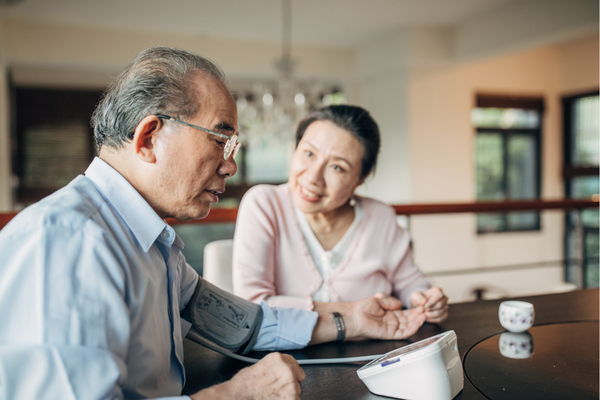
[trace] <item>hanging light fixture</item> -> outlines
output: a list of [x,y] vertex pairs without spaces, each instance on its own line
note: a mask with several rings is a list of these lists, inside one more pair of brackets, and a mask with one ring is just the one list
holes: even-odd
[[245,131],[250,141],[260,140],[266,135],[275,135],[285,138],[291,138],[296,125],[308,112],[324,105],[345,103],[346,101],[338,85],[325,84],[314,78],[301,81],[295,78],[295,71],[297,63],[292,57],[292,15],[291,0],[282,0],[282,36],[281,57],[275,61],[274,66],[278,73],[278,79],[274,81],[257,81],[253,83],[251,92],[235,93],[238,107],[240,125]]
[[235,179],[249,183],[260,182],[282,182],[286,180],[289,163],[295,146],[294,131],[297,124],[307,113],[324,105],[345,103],[345,99],[340,89],[340,85],[334,85],[315,78],[299,80],[295,75],[297,62],[292,57],[292,17],[291,0],[282,0],[282,36],[281,57],[273,62],[278,78],[270,80],[266,79],[250,82],[239,82],[230,87],[238,105],[238,123],[243,136],[243,146],[239,163],[241,172]]
[[291,56],[291,35],[292,29],[291,6],[291,0],[282,0],[282,55],[280,59],[275,62],[275,66],[280,75],[278,85],[281,106],[283,110],[284,114],[294,117],[296,113],[295,105],[302,106],[306,103],[304,94],[297,90],[293,77],[295,64]]

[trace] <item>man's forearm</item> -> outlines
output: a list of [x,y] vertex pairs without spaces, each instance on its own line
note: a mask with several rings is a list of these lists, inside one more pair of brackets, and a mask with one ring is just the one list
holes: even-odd
[[191,400],[216,400],[243,399],[245,398],[243,394],[238,389],[235,381],[229,381],[204,389],[190,396]]
[[205,389],[190,396],[192,400],[218,400],[222,399],[251,400],[262,400],[278,398],[285,399],[298,399],[301,392],[300,383],[305,379],[305,373],[292,356],[279,353],[270,353],[256,364],[242,369],[229,381]]

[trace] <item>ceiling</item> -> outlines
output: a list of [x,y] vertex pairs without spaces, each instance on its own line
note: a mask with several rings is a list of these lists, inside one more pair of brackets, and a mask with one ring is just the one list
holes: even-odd
[[[20,0],[16,4],[0,6],[4,15],[10,18],[67,24],[180,34],[220,38],[280,42],[282,38],[282,0],[53,0]],[[433,27],[453,27],[480,14],[493,13],[496,8],[519,0],[292,0],[292,40],[294,44],[318,45],[351,48],[392,31],[408,27],[422,26]]]

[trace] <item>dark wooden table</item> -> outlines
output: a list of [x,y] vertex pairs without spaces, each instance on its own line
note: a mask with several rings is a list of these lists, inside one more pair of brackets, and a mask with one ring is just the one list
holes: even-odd
[[[308,347],[302,350],[287,352],[297,359],[347,357],[374,354],[382,354],[397,348],[448,330],[453,330],[457,333],[459,349],[466,370],[464,390],[454,399],[474,400],[502,398],[506,388],[501,385],[486,387],[479,383],[483,377],[493,380],[498,371],[486,370],[484,361],[498,343],[497,337],[504,331],[498,320],[498,307],[502,300],[491,300],[450,305],[449,318],[441,325],[426,324],[413,336],[405,341],[382,341],[372,340],[331,343]],[[597,331],[599,312],[599,289],[592,289],[565,293],[515,298],[533,303],[536,311],[535,324],[531,331],[539,349],[531,359],[540,359],[539,353],[544,354],[544,349],[561,348],[545,338],[552,336],[545,331],[563,330],[581,332]],[[302,399],[381,399],[385,398],[370,393],[355,372],[364,364],[347,364],[304,366],[306,378],[302,385]],[[189,394],[229,379],[247,364],[216,353],[186,339],[184,343],[187,381],[183,393]],[[581,363],[573,362],[585,370],[587,375],[598,377],[598,336],[587,355],[588,361]],[[537,384],[541,384],[539,375],[525,373],[525,380],[513,382],[511,387],[522,393]],[[582,390],[586,393],[598,393],[598,382],[597,378]],[[496,362],[501,358],[494,359],[492,355],[488,364],[500,368],[504,364]],[[518,360],[521,364],[512,364],[507,360],[508,365],[531,366],[529,360]],[[251,353],[255,357],[261,357],[266,353]],[[580,392],[570,391],[577,394],[577,399],[582,398]],[[535,395],[523,398],[536,399]],[[581,342],[581,338],[576,338],[577,342]]]

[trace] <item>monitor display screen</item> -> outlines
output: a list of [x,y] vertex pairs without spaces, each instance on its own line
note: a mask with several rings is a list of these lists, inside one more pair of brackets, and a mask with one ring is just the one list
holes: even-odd
[[394,364],[400,361],[400,356],[405,355],[432,344],[442,339],[444,335],[437,335],[427,339],[422,340],[418,342],[405,346],[395,350],[373,361],[361,368],[361,369],[365,369],[373,366],[380,365],[384,367],[388,365]]

